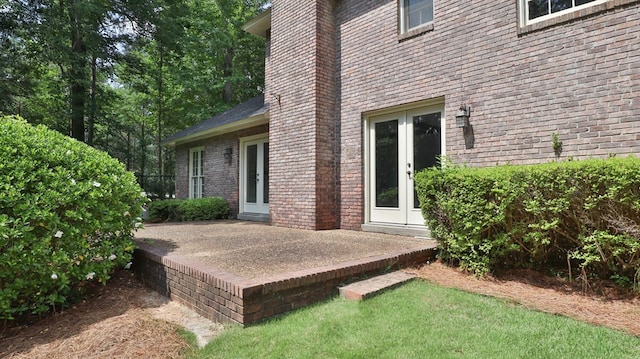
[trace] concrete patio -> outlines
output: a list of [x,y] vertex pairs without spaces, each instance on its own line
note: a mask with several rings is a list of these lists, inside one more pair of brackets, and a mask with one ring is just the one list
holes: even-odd
[[435,256],[436,241],[427,239],[343,230],[311,231],[269,226],[261,223],[237,221],[216,221],[191,223],[149,224],[135,234],[139,248],[135,253],[134,269],[147,285],[161,293],[190,307],[207,318],[221,322],[233,322],[245,325],[337,295],[339,285],[392,270],[426,262]]

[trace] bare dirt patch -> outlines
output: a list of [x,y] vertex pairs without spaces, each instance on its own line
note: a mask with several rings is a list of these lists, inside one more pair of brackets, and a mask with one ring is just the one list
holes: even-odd
[[640,300],[637,295],[628,290],[618,287],[607,281],[592,281],[590,287],[585,291],[581,282],[573,281],[558,277],[549,277],[537,272],[524,270],[513,271],[507,274],[482,278],[477,278],[456,268],[449,267],[440,262],[437,262],[408,271],[433,283],[446,287],[455,288],[470,292],[511,300],[531,309],[565,316],[597,325],[605,326],[630,333],[636,336],[640,336]]

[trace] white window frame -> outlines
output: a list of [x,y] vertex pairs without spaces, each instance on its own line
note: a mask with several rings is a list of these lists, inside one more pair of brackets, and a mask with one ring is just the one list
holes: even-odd
[[[563,15],[568,14],[587,8],[601,4],[605,3],[612,0],[597,0],[581,5],[575,5],[575,0],[571,0],[573,5],[571,8],[557,12],[548,14],[531,20],[529,20],[529,8],[528,3],[533,0],[519,0],[520,18],[520,24],[523,24],[524,26],[546,21]],[[549,6],[551,6],[551,1],[549,1]]]
[[193,199],[202,198],[204,190],[204,146],[194,147],[189,150],[189,198]]
[[408,19],[407,6],[408,8],[408,0],[398,0],[399,11],[400,33],[402,34],[418,29],[425,27],[433,23],[435,16],[435,9],[433,9],[434,3],[433,5],[434,0],[431,0],[432,4],[432,20],[428,22],[424,22],[419,25],[409,28]]

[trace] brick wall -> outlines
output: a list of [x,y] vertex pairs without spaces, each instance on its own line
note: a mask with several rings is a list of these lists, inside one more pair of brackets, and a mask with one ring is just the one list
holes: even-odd
[[272,7],[272,24],[266,88],[270,104],[270,208],[272,224],[299,228],[318,229],[328,229],[337,227],[336,184],[336,109],[335,68],[336,58],[334,13],[332,3],[321,0],[300,2],[296,0],[274,0]]
[[[204,197],[210,197],[219,196],[225,198],[229,203],[233,217],[237,216],[239,208],[239,138],[268,132],[268,126],[265,125],[234,132],[190,143],[186,145],[176,145],[176,198],[189,198],[189,152],[191,148],[204,146]],[[224,160],[224,151],[228,148],[232,149],[231,165]]]
[[431,260],[436,256],[433,248],[426,249],[402,250],[385,255],[349,261],[344,263],[294,272],[261,279],[247,279],[198,263],[192,259],[168,254],[157,248],[140,245],[134,254],[133,269],[145,285],[164,295],[185,305],[205,317],[220,323],[235,323],[246,325],[283,313],[297,309],[337,294],[339,285],[365,277],[379,274],[390,269],[402,268]]
[[[519,31],[515,0],[481,1],[435,1],[434,29],[408,40],[398,36],[397,0],[346,0],[338,2],[335,13],[337,32],[337,105],[339,109],[339,176],[340,228],[356,229],[364,222],[363,194],[363,113],[422,100],[443,97],[445,103],[446,155],[457,162],[475,166],[485,166],[507,163],[537,163],[555,159],[551,136],[556,131],[563,143],[561,158],[581,158],[619,154],[640,153],[640,11],[639,1],[618,0],[607,5],[607,11],[535,31]],[[466,150],[462,130],[455,127],[455,112],[462,101],[472,106],[471,122],[475,138],[475,148]],[[301,54],[300,61],[308,63],[307,57]],[[300,36],[301,40],[312,42],[307,36]],[[303,11],[299,6],[291,12]]]

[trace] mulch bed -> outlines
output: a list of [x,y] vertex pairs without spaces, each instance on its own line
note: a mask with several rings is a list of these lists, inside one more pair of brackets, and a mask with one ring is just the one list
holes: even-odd
[[177,358],[190,346],[176,333],[175,326],[153,318],[146,310],[158,304],[148,299],[152,293],[139,282],[131,273],[122,271],[115,274],[106,286],[99,286],[94,289],[86,300],[66,310],[51,315],[34,323],[6,329],[0,335],[0,357],[5,358]]
[[528,308],[549,313],[567,316],[578,320],[627,332],[640,338],[640,300],[637,294],[630,289],[618,287],[609,281],[601,280],[590,280],[588,285],[579,280],[570,281],[561,277],[552,277],[530,270],[517,270],[497,276],[487,276],[483,278],[477,278],[456,268],[449,267],[440,262],[436,262],[411,271],[420,277],[438,285],[510,300]]

